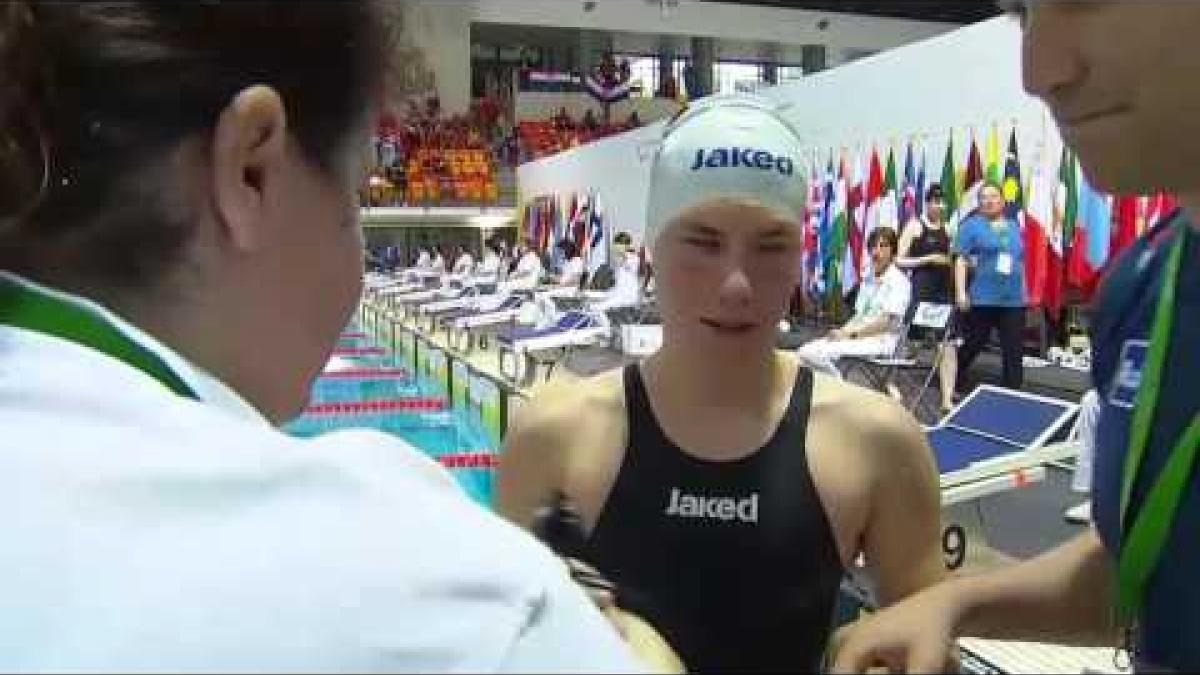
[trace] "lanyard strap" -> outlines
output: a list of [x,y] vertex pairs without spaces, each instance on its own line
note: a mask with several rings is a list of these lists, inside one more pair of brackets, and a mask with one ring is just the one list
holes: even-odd
[[1184,226],[1170,253],[1154,318],[1147,358],[1136,399],[1123,477],[1121,497],[1121,522],[1122,540],[1118,564],[1118,618],[1124,626],[1133,626],[1141,610],[1148,582],[1157,566],[1172,530],[1173,521],[1189,481],[1200,444],[1200,413],[1196,414],[1180,438],[1171,449],[1166,463],[1131,522],[1130,503],[1134,485],[1143,462],[1160,393],[1161,380],[1169,345],[1175,310],[1175,299],[1182,259],[1188,235],[1188,228]]
[[0,276],[0,325],[26,329],[73,342],[100,352],[125,363],[145,373],[176,394],[184,397],[198,400],[199,396],[163,359],[128,336],[101,314],[89,308]]

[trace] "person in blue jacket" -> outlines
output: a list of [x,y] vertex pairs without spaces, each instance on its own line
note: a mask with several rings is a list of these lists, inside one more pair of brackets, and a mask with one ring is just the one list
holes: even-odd
[[958,635],[1118,647],[1140,672],[1196,672],[1200,665],[1200,480],[1195,461],[1200,449],[1200,320],[1200,229],[1195,216],[1200,204],[1200,89],[1194,85],[1196,58],[1186,48],[1200,31],[1200,3],[1125,1],[1086,3],[1046,0],[1015,5],[1023,17],[1025,86],[1049,105],[1067,143],[1077,151],[1089,180],[1108,192],[1133,194],[1167,191],[1177,195],[1184,209],[1164,219],[1113,262],[1095,300],[1091,327],[1094,385],[1102,401],[1094,456],[1093,529],[1043,556],[987,574],[953,580],[915,596],[842,634],[834,671],[851,673],[883,664],[891,672],[935,672],[948,666]]

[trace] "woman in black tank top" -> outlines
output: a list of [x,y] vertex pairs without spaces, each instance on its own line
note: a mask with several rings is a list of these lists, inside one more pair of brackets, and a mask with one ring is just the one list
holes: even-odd
[[[910,272],[913,290],[912,301],[906,320],[911,321],[920,302],[953,306],[953,269],[951,265],[951,236],[946,227],[944,194],[940,185],[935,183],[928,188],[923,216],[913,219],[905,228],[900,241],[896,265]],[[941,409],[944,414],[952,408],[957,361],[957,347],[954,341],[948,340],[942,346],[942,356],[939,366],[939,385],[941,396]],[[915,327],[909,332],[912,337],[923,338],[928,334],[923,327]],[[953,322],[949,329],[953,333],[957,332]]]

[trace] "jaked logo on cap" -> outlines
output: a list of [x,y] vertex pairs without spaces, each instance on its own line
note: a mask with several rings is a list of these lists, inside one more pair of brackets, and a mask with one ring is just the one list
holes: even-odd
[[753,148],[744,148],[733,147],[729,148],[698,149],[691,170],[698,171],[703,169],[744,167],[768,171],[774,170],[782,175],[791,176],[794,172],[794,163],[792,159],[783,155],[777,156],[767,151]]

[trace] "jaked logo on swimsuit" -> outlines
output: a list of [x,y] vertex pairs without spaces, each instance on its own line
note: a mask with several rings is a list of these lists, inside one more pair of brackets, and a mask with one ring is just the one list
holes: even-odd
[[698,149],[691,170],[698,171],[703,169],[744,167],[767,171],[773,170],[785,176],[791,176],[794,172],[794,163],[792,159],[783,155],[778,156],[763,150],[752,148],[729,147],[729,148]]
[[684,518],[707,519],[726,521],[738,520],[747,523],[757,523],[759,495],[757,491],[744,499],[709,497],[687,494],[676,488],[672,488],[670,496],[670,501],[663,515]]
[[1136,400],[1137,392],[1140,386],[1144,367],[1148,352],[1148,342],[1144,340],[1128,340],[1122,345],[1117,371],[1114,377],[1108,397],[1110,404],[1124,408],[1134,408]]

